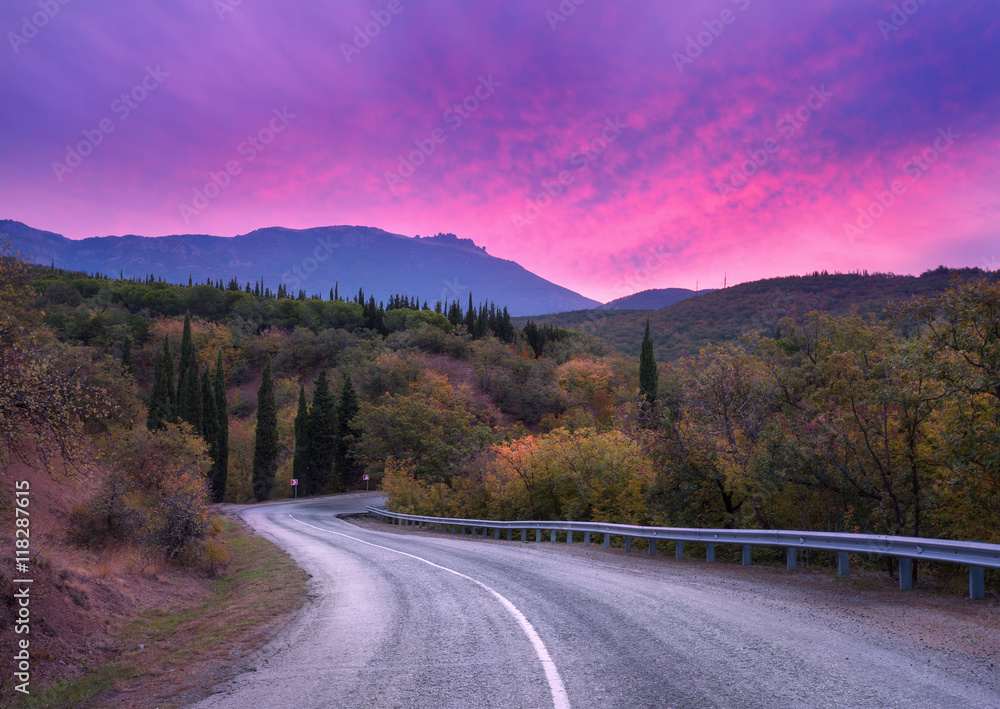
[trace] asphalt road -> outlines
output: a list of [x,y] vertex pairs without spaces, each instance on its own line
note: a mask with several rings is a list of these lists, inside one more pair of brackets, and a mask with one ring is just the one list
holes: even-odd
[[364,509],[374,498],[359,496],[249,507],[242,516],[259,533],[281,545],[312,576],[309,602],[296,619],[257,657],[254,669],[221,686],[197,708],[249,709],[355,707],[414,707],[471,709],[477,707],[749,707],[1000,707],[1000,684],[993,672],[889,641],[797,599],[768,597],[693,571],[684,564],[651,563],[644,555],[606,552],[601,549],[475,539],[443,534],[406,534],[362,528],[335,516]]

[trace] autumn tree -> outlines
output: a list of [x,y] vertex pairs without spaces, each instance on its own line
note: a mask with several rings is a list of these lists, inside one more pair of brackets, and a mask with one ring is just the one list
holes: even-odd
[[86,384],[85,375],[90,362],[73,357],[38,321],[28,306],[30,294],[28,265],[11,253],[9,243],[0,245],[0,466],[6,466],[12,453],[28,461],[36,454],[50,470],[62,464],[73,468],[84,462],[84,422],[108,416],[114,406],[104,389]]
[[[137,541],[155,547],[168,559],[176,557],[204,536],[209,522],[206,474],[210,465],[204,441],[185,425],[167,424],[156,430],[137,428],[117,431],[105,442],[103,455],[108,471],[101,492],[94,496],[88,506],[95,523],[88,527],[91,534],[96,530],[122,541]],[[99,538],[80,541],[99,541]]]

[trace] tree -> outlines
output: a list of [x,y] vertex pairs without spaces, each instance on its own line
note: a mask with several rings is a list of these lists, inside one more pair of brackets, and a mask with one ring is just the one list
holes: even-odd
[[201,433],[208,446],[208,454],[211,461],[211,466],[208,472],[208,479],[211,497],[214,502],[221,502],[222,497],[215,488],[216,482],[219,477],[218,469],[219,457],[218,415],[216,409],[216,399],[208,368],[202,372],[201,387],[203,416]]
[[[330,391],[326,372],[322,369],[316,382],[313,395],[313,402],[309,412],[307,428],[308,448],[306,483],[304,493],[310,495],[324,492],[331,483],[334,473],[333,468],[337,446],[337,416],[335,399]],[[333,489],[339,489],[339,480],[333,484]]]
[[140,428],[116,431],[105,444],[104,456],[108,471],[102,490],[89,503],[90,512],[106,533],[118,539],[141,541],[157,548],[170,560],[206,535],[209,526],[208,499],[205,473],[209,466],[204,443],[198,436],[190,435],[188,427],[167,423],[161,430],[149,431]]
[[277,420],[277,407],[274,395],[273,383],[270,360],[265,367],[258,393],[258,403],[253,464],[252,483],[255,498],[258,502],[268,500],[274,485],[277,467],[278,445]]
[[50,332],[33,322],[34,314],[27,308],[32,291],[28,283],[29,272],[26,264],[11,254],[9,243],[0,243],[0,469],[7,464],[11,453],[29,461],[36,454],[50,469],[61,464],[75,468],[87,458],[82,424],[88,420],[105,416],[112,406],[104,389],[86,384],[79,361],[71,358]]
[[148,430],[159,430],[167,423],[174,422],[174,399],[172,358],[169,347],[169,337],[165,336],[162,350],[158,353],[154,370],[154,380],[148,404],[147,426]]
[[131,352],[131,340],[129,337],[125,337],[122,344],[121,361],[122,370],[127,373],[133,376],[135,375]]
[[651,407],[655,405],[658,385],[658,374],[650,331],[650,323],[648,317],[640,353],[640,389],[644,397],[647,406]]
[[307,474],[306,467],[308,456],[308,409],[304,386],[300,385],[300,392],[297,412],[294,422],[294,429],[295,447],[293,457],[293,468],[292,477],[304,482]]
[[180,420],[188,422],[197,430],[201,430],[203,425],[202,396],[198,373],[198,366],[191,334],[191,323],[190,314],[186,314],[184,322],[178,369],[177,400],[177,414]]
[[353,452],[359,437],[358,432],[352,423],[359,410],[358,399],[350,377],[348,374],[344,380],[337,412],[337,425],[335,469],[339,475],[344,486],[348,487],[356,483],[361,473],[361,469],[354,460]]
[[228,477],[228,467],[229,451],[228,434],[229,424],[222,354],[221,348],[218,354],[213,385],[213,392],[215,400],[215,409],[218,420],[217,425],[217,456],[212,483],[213,496],[216,502],[221,502],[224,498]]

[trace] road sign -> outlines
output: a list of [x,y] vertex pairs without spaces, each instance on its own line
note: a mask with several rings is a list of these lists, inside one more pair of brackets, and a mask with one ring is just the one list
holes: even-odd
[[363,476],[363,480],[367,481],[369,480],[369,476],[368,474],[364,474]]
[[293,486],[297,486],[298,484],[298,480],[296,479],[291,479],[291,485]]

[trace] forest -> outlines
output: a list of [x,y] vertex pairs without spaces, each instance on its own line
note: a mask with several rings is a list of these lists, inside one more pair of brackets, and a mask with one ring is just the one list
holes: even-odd
[[8,456],[23,453],[26,438],[33,438],[42,459],[72,475],[99,461],[104,491],[75,513],[73,534],[85,544],[140,538],[170,558],[211,555],[209,501],[241,503],[292,496],[294,478],[301,496],[361,488],[364,473],[388,495],[390,509],[411,513],[497,519],[573,519],[671,526],[824,530],[1000,542],[1000,286],[990,278],[953,278],[943,289],[892,301],[879,315],[811,311],[671,359],[654,348],[658,318],[639,332],[641,356],[618,351],[595,335],[529,322],[513,324],[501,304],[428,303],[400,294],[380,303],[362,292],[345,299],[333,290],[326,299],[232,282],[180,285],[65,272],[3,259],[0,382],[0,431]]

